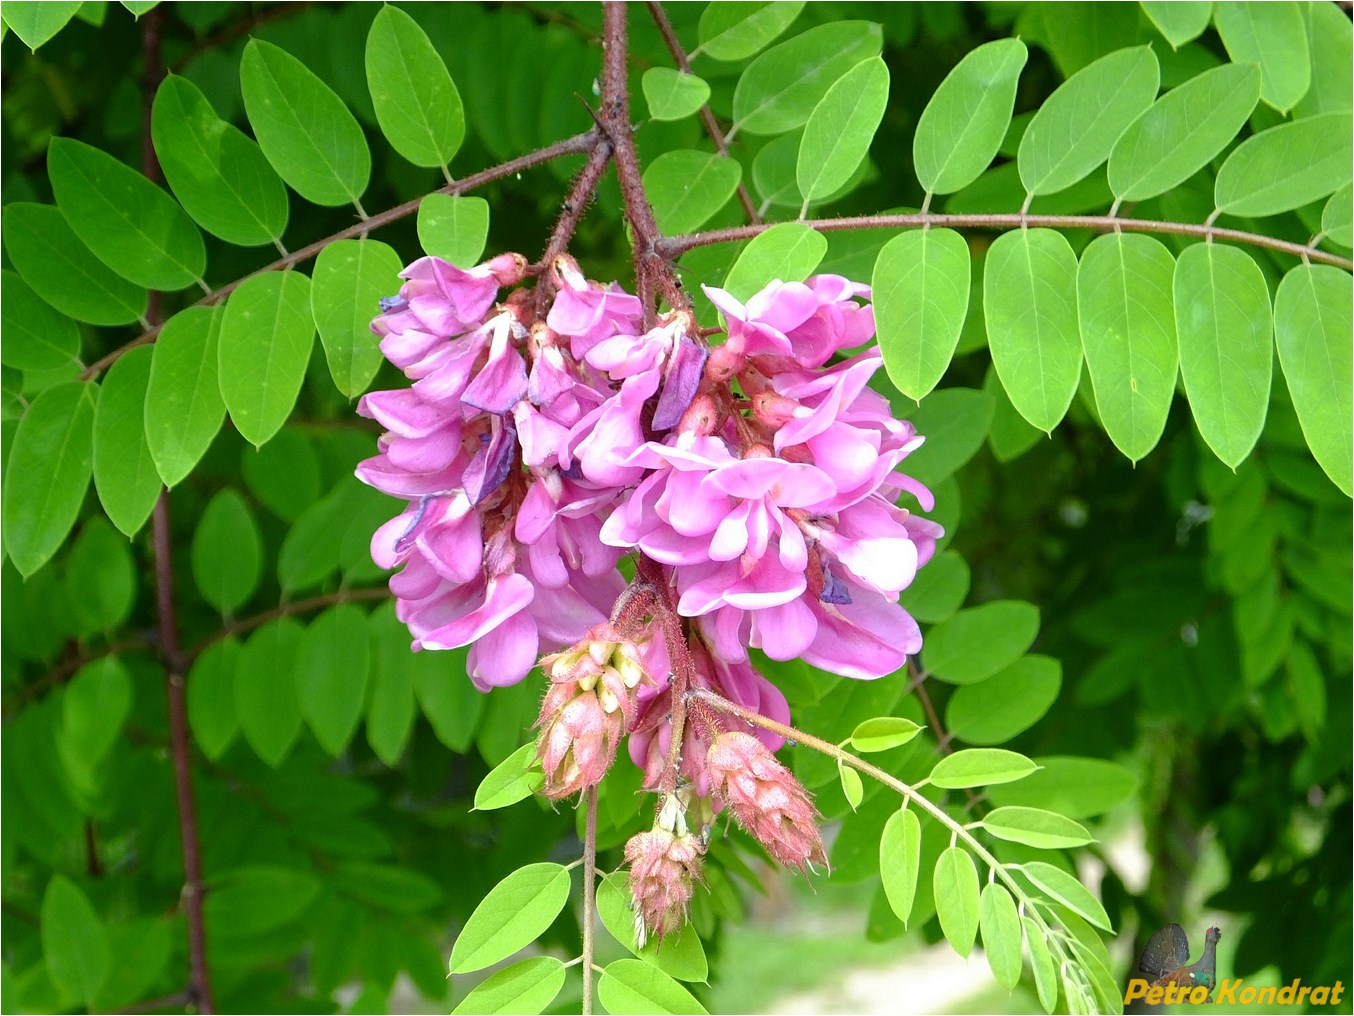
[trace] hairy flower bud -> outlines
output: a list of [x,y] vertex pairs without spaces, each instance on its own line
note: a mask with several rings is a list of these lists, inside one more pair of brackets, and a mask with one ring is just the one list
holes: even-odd
[[620,637],[609,623],[600,624],[570,649],[544,657],[541,663],[552,682],[544,698],[537,724],[542,732],[536,749],[545,774],[544,793],[554,799],[566,797],[598,784],[614,761],[619,742],[634,720],[639,685],[650,680],[642,662],[642,652],[631,640]]
[[740,824],[759,841],[779,863],[805,871],[817,863],[826,864],[825,850],[816,822],[819,817],[808,792],[756,737],[740,731],[723,733],[713,741],[707,756],[707,766],[717,804],[730,807]]
[[633,901],[636,943],[642,947],[650,936],[661,938],[679,929],[685,921],[687,907],[694,893],[694,883],[702,880],[703,841],[689,831],[685,819],[685,807],[675,795],[668,795],[658,821],[651,830],[637,834],[626,843],[624,857],[630,868],[630,885]]

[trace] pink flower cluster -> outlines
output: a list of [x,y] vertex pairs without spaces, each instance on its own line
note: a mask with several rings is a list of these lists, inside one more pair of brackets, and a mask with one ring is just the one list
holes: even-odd
[[[430,256],[408,266],[403,287],[372,323],[386,357],[413,381],[410,387],[364,395],[357,410],[385,428],[376,456],[358,465],[359,479],[406,502],[406,509],[375,533],[371,553],[381,566],[400,569],[389,583],[418,650],[470,646],[469,675],[481,690],[521,681],[544,653],[551,684],[542,708],[540,755],[552,797],[573,794],[601,780],[623,737],[652,789],[672,780],[672,758],[703,810],[731,805],[741,819],[784,839],[775,855],[800,866],[821,859],[808,797],[773,793],[782,772],[769,753],[781,742],[765,732],[710,748],[732,725],[707,716],[682,728],[683,745],[672,749],[671,639],[645,627],[658,589],[681,617],[680,656],[695,673],[687,683],[786,723],[785,696],[751,666],[749,646],[776,660],[800,659],[844,676],[869,679],[892,673],[921,647],[918,626],[896,601],[934,550],[940,527],[895,505],[904,490],[929,511],[931,494],[897,468],[922,440],[867,383],[883,363],[875,347],[849,355],[875,334],[868,288],[831,274],[793,283],[774,282],[744,304],[719,289],[705,290],[728,322],[724,341],[710,349],[689,312],[677,311],[646,325],[642,302],[617,286],[590,282],[567,256],[550,265],[543,291],[515,287],[527,277],[524,259],[507,253],[467,271]],[[642,554],[647,584],[627,582],[618,566],[623,554]],[[672,867],[666,846],[652,857],[646,878]],[[756,759],[747,781],[735,778],[736,758]],[[774,815],[755,817],[756,802],[778,801]],[[636,886],[670,905],[676,894]]]

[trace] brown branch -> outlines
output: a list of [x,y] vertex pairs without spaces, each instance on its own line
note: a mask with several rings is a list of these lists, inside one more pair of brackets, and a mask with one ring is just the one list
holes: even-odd
[[[201,1014],[215,1013],[206,956],[203,881],[198,827],[193,795],[184,677],[184,663],[180,650],[174,591],[173,544],[168,490],[162,490],[152,512],[155,587],[160,643],[160,659],[164,667],[172,759],[185,877],[181,901],[186,917],[190,971],[185,995]],[[162,9],[158,7],[146,13],[141,20],[144,67],[142,103],[142,170],[151,182],[160,183],[163,178],[152,142],[150,129],[152,102],[163,73],[160,44]],[[158,326],[162,317],[160,293],[150,293],[146,320]]]
[[633,232],[636,289],[645,309],[646,327],[652,327],[656,314],[656,298],[660,293],[672,308],[686,309],[688,304],[669,260],[659,249],[662,238],[644,189],[629,116],[626,5],[620,0],[608,0],[604,5],[604,52],[601,108],[597,118],[614,150],[614,157],[624,205],[624,214]]
[[[1030,227],[1065,228],[1088,228],[1099,231],[1124,230],[1196,237],[1207,240],[1223,240],[1268,249],[1307,260],[1323,263],[1354,272],[1354,261],[1305,245],[1249,232],[1206,225],[1154,220],[1124,219],[1111,216],[1066,216],[1011,213],[999,214],[954,214],[912,213],[906,214],[792,220],[821,232],[845,231],[873,228],[911,228],[926,227],[981,228],[1002,230]],[[656,243],[657,252],[671,259],[698,247],[749,239],[780,223],[764,223],[661,238]]]
[[588,207],[594,199],[597,186],[612,156],[612,148],[609,141],[599,135],[586,163],[576,176],[565,199],[560,216],[536,268],[540,275],[535,295],[537,315],[543,318],[546,306],[554,290],[551,266],[557,257],[565,251]]
[[64,683],[89,663],[123,652],[151,647],[151,643],[143,638],[133,638],[111,643],[98,651],[80,652],[72,655],[34,681],[20,688],[4,706],[4,718],[8,719],[21,707],[50,689]]
[[284,604],[259,614],[224,624],[221,629],[192,647],[186,655],[190,661],[211,645],[225,638],[252,630],[280,617],[296,615],[338,604],[389,599],[391,592],[383,586],[341,591]]
[[177,993],[136,1003],[109,1012],[115,1016],[122,1014],[134,1014],[154,1012],[170,1009],[180,1009],[193,1002],[188,990]]
[[[370,217],[276,260],[209,293],[191,306],[208,306],[223,300],[246,280],[265,273],[289,269],[314,258],[330,244],[338,240],[362,237],[377,229],[415,213],[425,195]],[[456,196],[494,181],[545,163],[562,156],[591,150],[597,144],[597,130],[584,132],[446,185],[430,193]],[[79,380],[89,380],[96,377],[132,348],[154,342],[162,326],[157,323],[141,335],[96,361],[79,375]]]
[[[679,70],[687,75],[692,73],[689,60],[659,0],[646,0],[646,6]],[[720,128],[708,103],[700,107],[699,115],[707,133],[719,154],[725,157],[731,157],[725,136]],[[740,203],[751,224],[760,224],[762,220],[741,177],[736,192]]]
[[[946,730],[925,686],[927,675],[918,669],[914,659],[909,658],[906,665],[910,679],[909,690],[915,693],[921,704],[929,725],[936,737],[938,749],[945,755],[953,754],[954,750],[952,745],[953,735]],[[964,788],[969,810],[977,808],[981,801],[981,796],[971,788]]]

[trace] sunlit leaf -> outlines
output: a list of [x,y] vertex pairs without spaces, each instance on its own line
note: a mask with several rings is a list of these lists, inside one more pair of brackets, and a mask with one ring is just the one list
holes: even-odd
[[156,341],[145,401],[145,424],[148,447],[165,486],[174,487],[191,473],[221,428],[226,413],[218,380],[218,346],[224,311],[223,307],[187,307],[164,324]]
[[905,231],[889,241],[879,253],[871,281],[879,345],[890,380],[905,395],[918,401],[933,389],[948,367],[958,343],[968,308],[971,276],[968,244],[961,234],[948,228]]
[[1037,770],[1037,765],[1023,755],[1003,749],[976,748],[958,751],[943,757],[932,769],[930,779],[933,785],[946,789],[957,789],[1013,782],[1024,778]]
[[959,955],[966,957],[970,954],[976,937],[979,921],[979,880],[973,859],[966,849],[952,845],[940,854],[934,872],[934,899],[941,928],[947,940]]
[[900,921],[907,925],[913,907],[918,883],[921,848],[921,827],[915,812],[905,809],[893,813],[886,822],[880,841],[879,869],[883,886],[889,905]]
[[1350,183],[1354,173],[1349,155],[1354,145],[1354,119],[1349,112],[1333,112],[1275,126],[1250,137],[1230,153],[1218,171],[1215,187],[1215,200],[1219,211],[1241,216],[1266,216],[1288,211],[1324,197]]
[[316,259],[310,291],[311,310],[334,382],[343,395],[353,399],[365,391],[383,361],[378,338],[371,331],[371,321],[380,311],[379,300],[397,291],[400,285],[399,273],[403,266],[400,256],[386,244],[370,239],[337,241],[329,244]]
[[1022,926],[1014,900],[1006,887],[994,882],[986,885],[983,889],[980,901],[980,925],[984,953],[997,981],[1009,991],[1014,990],[1020,979],[1022,968]]
[[958,613],[929,632],[925,644],[922,661],[926,670],[942,680],[955,684],[974,684],[988,679],[1018,659],[1031,645],[1039,629],[1039,611],[1034,605],[1020,601],[993,601]]
[[705,1010],[689,991],[678,982],[654,966],[637,959],[621,959],[610,962],[604,969],[597,986],[598,998],[611,1016],[648,1016],[652,1014],[706,1014]]
[[425,32],[409,14],[397,7],[385,5],[377,13],[367,38],[365,54],[366,76],[377,120],[394,149],[415,165],[434,168],[447,165],[460,146],[465,134],[465,119],[460,97],[445,64]]
[[1113,931],[1108,917],[1099,901],[1072,875],[1062,869],[1042,861],[1033,861],[1022,864],[1021,869],[1033,884],[1050,898],[1061,903],[1094,925],[1106,931]]
[[1201,35],[1207,28],[1212,18],[1213,4],[1210,0],[1142,0],[1140,5],[1151,21],[1176,50]]
[[[570,882],[569,872],[560,864],[541,862],[520,868],[502,880],[486,895],[466,922],[454,943],[450,963],[452,974],[471,972],[495,964],[535,941],[550,925],[568,901]],[[642,964],[648,969],[657,972],[655,968]]]
[[1094,841],[1085,828],[1071,819],[1043,809],[1020,806],[1008,806],[991,809],[982,819],[983,827],[991,834],[1002,839],[1038,848],[1051,849],[1069,848],[1085,845]]
[[801,140],[797,165],[797,182],[805,204],[825,198],[841,188],[849,179],[866,156],[884,114],[889,92],[889,71],[883,60],[878,57],[862,61],[836,81],[817,104],[807,120]]
[[1214,6],[1214,22],[1230,57],[1235,64],[1258,63],[1262,76],[1261,95],[1265,102],[1281,111],[1288,111],[1308,92],[1311,79],[1310,57],[1302,6],[1295,4],[1275,4],[1234,0],[1218,0]]
[[653,67],[644,72],[641,84],[651,117],[660,121],[680,120],[696,113],[709,99],[710,87],[703,79],[695,75],[664,67]]
[[654,159],[644,171],[643,180],[660,231],[667,234],[687,233],[698,228],[723,207],[733,195],[741,178],[741,165],[733,159],[694,150],[667,151]]
[[496,972],[481,982],[452,1010],[454,1014],[538,1014],[544,1012],[559,993],[566,979],[566,972],[562,961],[552,956],[536,956],[518,962]]
[[759,234],[743,249],[721,286],[739,300],[745,301],[764,287],[768,280],[777,279],[788,282],[805,280],[819,264],[827,249],[827,239],[810,227],[797,223],[779,223]]
[[699,21],[698,36],[701,50],[712,58],[722,61],[738,61],[753,55],[765,47],[794,22],[805,5],[797,0],[785,0],[781,2],[738,2],[710,3],[705,8]]

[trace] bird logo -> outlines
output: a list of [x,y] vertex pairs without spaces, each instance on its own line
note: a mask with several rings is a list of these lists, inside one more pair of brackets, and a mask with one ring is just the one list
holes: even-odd
[[1222,934],[1217,927],[1209,927],[1206,932],[1203,953],[1200,959],[1189,965],[1189,946],[1187,936],[1179,924],[1169,924],[1153,934],[1142,954],[1138,966],[1139,971],[1153,980],[1153,986],[1174,986],[1188,988],[1202,986],[1210,991],[1216,986],[1216,946]]

